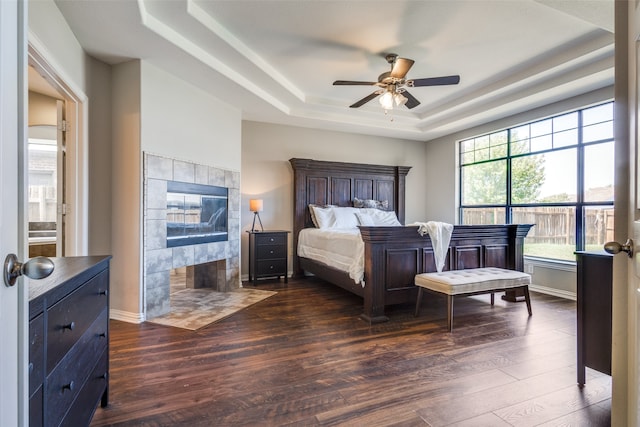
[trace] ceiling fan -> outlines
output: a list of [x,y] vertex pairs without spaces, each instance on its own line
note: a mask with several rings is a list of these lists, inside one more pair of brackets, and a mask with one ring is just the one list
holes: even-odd
[[351,105],[350,108],[357,108],[381,95],[380,102],[385,111],[393,109],[394,102],[397,106],[404,105],[410,109],[414,108],[421,103],[405,89],[408,87],[417,87],[443,85],[451,85],[458,84],[460,80],[460,75],[455,75],[429,78],[413,79],[406,79],[405,76],[414,63],[414,60],[403,58],[398,58],[398,54],[388,54],[384,57],[391,66],[391,70],[380,75],[377,82],[337,80],[332,85],[352,85],[377,86],[381,88]]

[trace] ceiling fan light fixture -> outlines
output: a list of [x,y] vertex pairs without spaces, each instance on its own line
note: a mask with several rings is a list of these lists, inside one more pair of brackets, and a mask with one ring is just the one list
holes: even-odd
[[409,99],[400,93],[395,93],[393,96],[395,103],[397,106],[401,106],[405,105],[408,100]]
[[385,93],[380,96],[379,101],[384,110],[392,110],[393,108],[394,100],[394,96],[390,91],[386,91]]

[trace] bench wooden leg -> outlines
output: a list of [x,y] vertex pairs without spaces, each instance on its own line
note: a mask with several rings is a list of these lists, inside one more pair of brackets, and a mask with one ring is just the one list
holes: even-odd
[[420,307],[423,294],[423,289],[422,287],[418,287],[418,293],[415,310],[414,317],[417,317],[419,314]]
[[526,304],[529,316],[533,315],[532,314],[532,311],[530,298],[528,286],[524,286],[523,288],[525,299]]
[[451,332],[453,327],[453,308],[454,296],[452,295],[447,295],[447,314],[448,328],[449,332]]

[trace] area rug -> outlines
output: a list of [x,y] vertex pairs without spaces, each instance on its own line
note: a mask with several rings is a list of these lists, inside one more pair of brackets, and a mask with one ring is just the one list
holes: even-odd
[[241,310],[278,293],[273,291],[259,290],[240,288],[240,289],[228,292],[219,292],[208,289],[184,289],[171,294],[171,312],[167,314],[148,320],[148,322],[192,330],[197,330],[231,315]]

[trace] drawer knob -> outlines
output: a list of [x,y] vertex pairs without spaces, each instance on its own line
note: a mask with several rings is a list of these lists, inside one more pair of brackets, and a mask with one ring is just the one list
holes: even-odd
[[68,324],[63,326],[63,329],[67,329],[72,330],[75,328],[75,322],[72,321],[72,322]]
[[74,381],[71,381],[70,383],[63,386],[62,389],[63,391],[67,390],[72,391],[74,389],[75,385]]
[[274,254],[274,251],[272,250],[270,250],[270,254]]
[[271,241],[269,242],[274,242],[275,239],[273,238],[268,239]]
[[271,264],[270,269],[273,269],[275,267],[272,265]]
[[103,296],[107,296],[108,294],[108,290],[104,289],[106,290],[103,290],[99,291],[99,295]]

